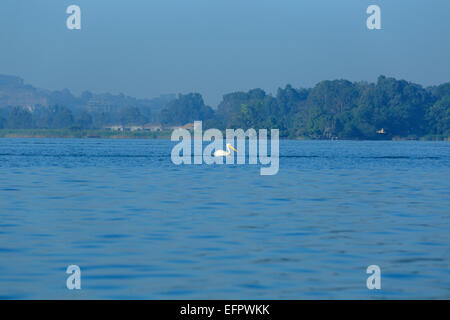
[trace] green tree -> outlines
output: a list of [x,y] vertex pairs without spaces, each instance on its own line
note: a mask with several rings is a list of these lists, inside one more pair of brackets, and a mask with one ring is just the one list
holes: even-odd
[[430,130],[429,133],[433,134],[444,135],[450,138],[450,94],[445,96],[434,104],[428,111],[426,118],[428,122]]
[[119,113],[119,118],[122,125],[141,125],[145,124],[148,120],[146,117],[141,114],[140,110],[136,107],[130,107],[132,106],[122,109]]
[[71,110],[64,106],[54,105],[47,108],[35,114],[34,118],[36,125],[40,128],[51,129],[55,129],[68,128],[73,125],[74,119]]
[[[336,80],[332,81],[323,81],[317,84],[311,91],[307,99],[307,109],[303,116],[304,117],[305,131],[306,135],[317,138],[330,138],[340,136],[339,129],[346,127],[342,123],[343,119],[337,121],[341,114],[349,111],[356,107],[359,100],[359,91],[357,86],[351,82],[346,80]],[[346,118],[351,119],[351,117]]]
[[433,101],[429,93],[419,85],[402,80],[380,76],[376,85],[373,104],[374,104],[374,123],[376,127],[387,129],[391,134],[401,136],[416,135],[420,135],[426,132],[425,122],[424,120],[427,107]]
[[23,108],[19,107],[15,107],[10,110],[8,118],[6,127],[8,128],[15,129],[28,129],[33,127],[33,121],[31,112]]
[[77,127],[81,128],[82,129],[89,129],[93,127],[93,119],[91,115],[86,111],[82,111],[78,117],[75,122]]
[[210,107],[205,104],[203,99],[201,95],[197,93],[190,93],[185,95],[181,94],[178,97],[178,98],[168,103],[168,105],[161,111],[160,116],[160,120],[162,124],[169,125],[183,125],[198,120],[208,120],[214,118],[214,110]]

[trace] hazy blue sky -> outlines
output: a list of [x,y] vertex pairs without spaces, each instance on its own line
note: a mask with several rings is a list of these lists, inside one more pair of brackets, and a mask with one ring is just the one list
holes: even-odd
[[[41,0],[0,0],[0,74],[18,75],[35,86],[51,89],[68,88],[77,94],[86,89],[96,92],[120,92],[139,97],[151,97],[166,93],[201,92],[209,104],[216,105],[223,93],[259,87],[271,92],[289,83],[296,87],[313,85],[320,80],[341,78],[374,81],[380,73],[428,85],[450,81],[450,1],[446,0],[244,0]],[[66,28],[66,7],[72,4],[78,4],[82,10],[82,30],[72,32]],[[370,31],[366,29],[366,8],[371,4],[380,5],[382,12],[382,30]]]

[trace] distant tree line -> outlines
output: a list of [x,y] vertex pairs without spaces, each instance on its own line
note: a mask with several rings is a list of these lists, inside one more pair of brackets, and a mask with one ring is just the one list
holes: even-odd
[[181,94],[155,115],[143,114],[139,108],[131,106],[111,112],[96,113],[81,109],[75,111],[60,105],[32,110],[20,107],[3,108],[0,117],[0,128],[99,128],[108,124],[143,124],[149,121],[156,122],[166,125],[182,125],[198,120],[204,121],[204,127],[212,127],[222,129],[231,128],[280,129],[280,136],[288,138],[303,137],[317,139],[374,139],[398,137],[409,138],[417,138],[427,136],[441,138],[450,138],[450,83],[424,88],[420,85],[402,80],[380,76],[376,83],[352,82],[345,80],[323,81],[312,88],[304,88],[296,89],[289,85],[278,90],[275,96],[268,94],[260,89],[254,89],[247,92],[237,92],[225,94],[216,111],[207,105],[199,93]]
[[133,106],[121,108],[116,111],[106,112],[90,112],[86,109],[74,109],[59,105],[47,107],[43,107],[37,106],[32,108],[16,107],[11,107],[3,108],[0,113],[0,128],[15,129],[99,129],[105,126],[112,125],[142,125],[148,122],[150,118],[142,113],[139,108]]
[[450,138],[450,83],[427,88],[402,80],[380,76],[375,84],[364,82],[352,82],[345,80],[322,81],[313,88],[305,89],[296,89],[289,85],[278,90],[274,97],[260,89],[254,89],[247,92],[236,92],[224,95],[216,111],[205,105],[200,94],[181,95],[167,106],[161,113],[161,122],[180,125],[197,120],[204,120],[204,126],[222,129],[231,128],[249,128],[262,129],[279,128],[281,137],[292,138],[302,137],[317,139],[339,138],[344,139],[383,139],[396,137],[413,138],[432,136],[443,138]]
[[[419,85],[404,81],[380,76],[376,84],[362,82],[354,83],[345,80],[323,81],[311,89],[295,89],[288,85],[283,89],[279,89],[275,97],[267,94],[259,89],[225,95],[216,112],[215,125],[221,127],[280,128],[280,136],[289,137],[359,139],[374,139],[390,137],[422,137],[428,135],[450,136],[450,83],[425,89]],[[382,130],[383,134],[377,133]]]

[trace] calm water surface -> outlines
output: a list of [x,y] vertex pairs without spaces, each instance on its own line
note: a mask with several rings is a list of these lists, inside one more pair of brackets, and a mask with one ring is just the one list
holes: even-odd
[[[0,139],[0,298],[88,299],[95,298],[152,299],[223,299],[426,298],[450,299],[450,142],[355,142],[333,141],[281,141],[280,172],[274,176],[259,176],[259,165],[219,166],[194,165],[174,166],[169,158],[173,142],[159,140],[42,139]],[[366,267],[372,264],[380,265],[382,272],[382,289],[376,292],[366,289]],[[72,264],[80,265],[82,272],[82,290],[67,291],[65,269]]]

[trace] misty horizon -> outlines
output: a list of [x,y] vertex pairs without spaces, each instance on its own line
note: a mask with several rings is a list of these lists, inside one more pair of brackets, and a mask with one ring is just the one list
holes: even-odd
[[201,92],[207,104],[216,107],[224,93],[259,88],[271,93],[289,83],[295,87],[310,87],[324,79],[343,79],[373,82],[381,74],[430,86],[449,81],[450,67],[448,56],[450,45],[445,35],[450,33],[450,24],[447,17],[450,7],[449,1],[434,1],[431,5],[425,0],[376,1],[382,8],[382,30],[367,30],[366,25],[366,8],[374,1],[281,1],[265,0],[235,1],[174,0],[166,2],[118,2],[77,0],[82,12],[82,26],[80,30],[68,30],[66,26],[66,9],[73,2],[45,0],[34,2],[20,0],[5,2],[2,7],[3,16],[0,20],[0,38],[6,49],[0,57],[0,73],[19,75],[37,87],[58,90],[65,88],[78,95],[83,91],[120,93],[141,98],[155,97],[161,94]]
[[[242,88],[242,89],[230,92],[223,92],[220,97],[220,98],[216,104],[209,104],[203,92],[168,92],[153,96],[135,96],[120,90],[116,92],[112,91],[105,91],[97,92],[87,88],[81,91],[77,91],[70,88],[47,88],[39,87],[28,81],[23,77],[19,75],[6,74],[0,73],[0,80],[2,77],[9,78],[16,78],[22,80],[24,86],[30,86],[34,89],[43,91],[44,92],[63,92],[67,90],[75,97],[81,97],[85,93],[91,93],[95,95],[103,95],[122,96],[140,100],[150,100],[172,96],[176,97],[180,95],[184,95],[192,93],[198,93],[203,97],[205,104],[216,110],[218,106],[222,101],[224,96],[231,93],[246,92],[257,89],[263,90],[267,95],[274,96],[276,95],[277,90],[286,88],[288,85],[298,89],[312,89],[320,83],[324,81],[334,81],[345,80],[354,83],[365,83],[372,84],[376,83],[378,77],[383,76],[401,81],[406,81],[406,82],[422,86],[424,88],[428,88],[441,85],[450,82],[450,81],[428,85],[418,82],[414,82],[407,79],[398,78],[391,75],[378,75],[377,78],[372,81],[362,80],[354,80],[342,78],[330,79],[323,79],[312,85],[313,86],[296,87],[289,83],[287,83],[272,90],[267,90],[264,88],[256,87]],[[0,90],[2,85],[0,81]]]

